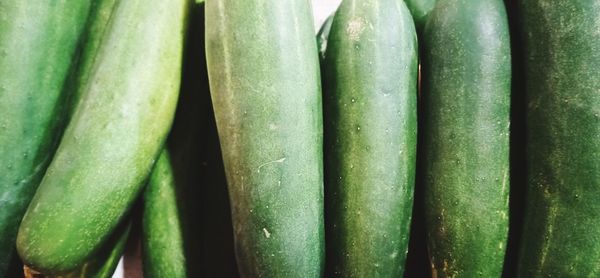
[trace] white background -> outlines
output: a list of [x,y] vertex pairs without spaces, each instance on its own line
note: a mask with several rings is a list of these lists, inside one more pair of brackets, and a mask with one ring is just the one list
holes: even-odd
[[[321,25],[324,20],[332,13],[342,0],[311,0],[313,6],[315,21],[315,30],[317,31]],[[113,278],[123,278],[123,271],[122,260],[118,266]],[[243,0],[246,1],[248,0]]]

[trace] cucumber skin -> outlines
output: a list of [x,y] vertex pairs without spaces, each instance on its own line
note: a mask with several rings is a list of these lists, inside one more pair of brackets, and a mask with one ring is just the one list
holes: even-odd
[[93,254],[112,232],[132,203],[149,173],[171,125],[179,88],[182,45],[188,1],[167,2],[159,1],[152,6],[143,1],[124,1],[118,3],[97,58],[81,101],[76,109],[54,158],[22,222],[17,239],[17,248],[24,263],[33,269],[46,275],[58,275],[74,270]]
[[9,263],[14,255],[17,228],[56,148],[58,138],[64,126],[61,122],[67,109],[67,94],[63,88],[73,61],[81,34],[84,28],[90,4],[85,1],[47,1],[37,3],[9,0],[2,0],[0,6],[0,109],[2,115],[0,119],[0,249],[0,277],[4,276]]
[[96,0],[91,3],[90,12],[84,33],[82,35],[82,44],[75,67],[66,86],[70,93],[69,120],[73,115],[74,111],[81,99],[92,70],[97,58],[99,57],[98,52],[104,38],[116,5],[117,0]]
[[440,0],[432,12],[424,30],[423,53],[423,95],[424,107],[423,142],[423,171],[426,226],[430,261],[433,277],[501,277],[508,231],[509,154],[510,99],[511,85],[511,58],[508,23],[504,2],[497,0],[483,0],[474,2],[467,0]]
[[142,252],[144,277],[187,277],[184,243],[182,212],[178,205],[178,191],[182,190],[178,186],[169,151],[164,149],[159,156],[143,194],[142,238]]
[[94,278],[108,278],[112,277],[124,252],[125,247],[129,236],[132,224],[130,220],[126,219],[125,223],[121,223],[97,254],[94,255],[77,270],[65,275],[53,276],[44,276],[48,278],[75,278],[79,277]]
[[417,37],[410,13],[402,1],[390,0],[377,1],[345,0],[340,6],[333,21],[324,62],[325,140],[327,273],[328,277],[402,277],[407,251],[412,210],[416,163],[417,119],[416,115],[418,55]]
[[598,277],[600,273],[600,203],[598,199],[600,192],[600,94],[600,74],[597,70],[600,66],[600,3],[596,1],[520,1],[521,32],[525,56],[525,80],[527,96],[527,124],[528,190],[526,196],[525,215],[519,262],[519,277]]
[[410,11],[414,21],[416,29],[420,34],[427,21],[429,15],[435,6],[437,0],[404,0],[407,6]]
[[248,1],[225,0],[206,2],[206,49],[211,93],[222,150],[231,201],[236,253],[241,277],[317,277],[322,276],[324,261],[322,118],[320,76],[317,48],[309,0],[270,0]]
[[317,43],[319,52],[319,56],[321,64],[322,64],[325,57],[328,39],[328,37],[330,33],[333,20],[335,13],[326,18],[319,30],[317,34]]

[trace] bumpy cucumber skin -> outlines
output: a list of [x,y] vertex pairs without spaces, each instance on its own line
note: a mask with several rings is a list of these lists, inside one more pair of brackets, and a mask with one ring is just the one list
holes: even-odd
[[211,92],[230,194],[237,260],[242,277],[319,277],[323,271],[324,261],[322,113],[319,62],[310,4],[308,0],[263,0],[251,1],[224,0],[206,2],[206,49]]
[[509,155],[510,98],[511,86],[511,57],[508,22],[503,0],[440,0],[432,12],[424,30],[423,53],[423,88],[424,112],[423,137],[424,141],[423,175],[425,190],[425,210],[429,255],[433,277],[501,277],[508,233]]
[[412,209],[416,162],[417,121],[416,117],[418,54],[416,32],[409,11],[402,1],[390,0],[375,1],[347,0],[342,3],[333,20],[324,62],[325,140],[327,273],[328,277],[402,277],[407,250]]
[[410,11],[414,21],[417,31],[421,32],[425,25],[428,17],[430,13],[433,9],[437,1],[438,0],[404,0],[407,6]]
[[19,229],[17,247],[20,255],[26,265],[46,275],[66,273],[75,269],[94,253],[112,232],[132,203],[149,173],[171,125],[179,88],[183,37],[185,30],[188,0],[158,1],[150,5],[147,1],[122,1],[117,4],[88,81],[85,90],[57,151],[27,212]]
[[187,277],[186,268],[186,260],[184,248],[182,215],[181,210],[178,206],[177,182],[169,152],[165,149],[161,153],[155,165],[143,195],[142,240],[143,271],[145,277]]
[[600,276],[600,171],[600,69],[600,2],[579,0],[567,1],[534,1],[520,1],[521,36],[524,44],[527,106],[528,191],[526,195],[525,216],[519,263],[519,277],[596,277]]
[[64,126],[63,121],[67,105],[67,94],[63,87],[69,73],[90,7],[89,1],[45,1],[38,3],[9,0],[1,0],[0,5],[0,112],[0,212],[0,277],[3,277],[14,253],[17,228],[28,205],[31,200],[56,147],[58,138]]

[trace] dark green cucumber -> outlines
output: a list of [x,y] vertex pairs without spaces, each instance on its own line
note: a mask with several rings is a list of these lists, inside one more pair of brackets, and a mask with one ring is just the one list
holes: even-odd
[[183,229],[182,212],[178,204],[178,197],[184,197],[177,194],[179,189],[169,152],[165,149],[160,155],[155,165],[143,195],[142,240],[143,272],[145,277],[187,277]]
[[325,115],[325,140],[327,277],[402,277],[407,250],[412,209],[416,162],[417,121],[416,117],[418,54],[416,31],[409,11],[401,0],[344,0],[337,11],[331,27],[323,68]]
[[308,0],[262,0],[252,1],[223,0],[206,2],[206,49],[211,92],[230,194],[237,259],[241,275],[245,277],[318,277],[322,274],[324,263],[323,187],[322,146],[322,113],[319,63],[310,4]]
[[425,25],[428,17],[435,5],[437,0],[404,0],[407,6],[410,11],[414,21],[416,29],[421,32]]
[[526,196],[525,216],[518,271],[520,277],[600,277],[600,70],[600,2],[583,0],[561,1],[533,1],[519,1],[522,41],[524,46],[525,78],[527,97],[527,128],[528,190]]
[[426,228],[428,240],[428,248],[433,277],[501,277],[507,241],[508,225],[510,97],[511,89],[511,56],[508,21],[504,3],[500,0],[439,0],[431,13],[423,33],[422,69],[423,73],[423,172]]
[[132,203],[149,173],[171,125],[179,88],[183,37],[185,30],[188,0],[147,2],[134,0],[118,2],[111,18],[88,80],[81,88],[85,90],[52,161],[19,229],[17,247],[20,255],[27,266],[46,275],[56,275],[70,272],[83,264],[105,241],[123,217]]
[[76,54],[77,45],[86,22],[90,6],[89,1],[46,1],[38,3],[13,0],[1,0],[0,6],[0,170],[0,277],[4,277],[8,264],[15,253],[15,238],[19,224],[32,197],[54,152],[58,138],[64,125],[62,120],[67,109],[67,94],[63,87]]

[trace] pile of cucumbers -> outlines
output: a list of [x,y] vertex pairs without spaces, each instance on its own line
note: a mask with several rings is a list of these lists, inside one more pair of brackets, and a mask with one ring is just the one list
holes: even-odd
[[345,0],[315,34],[310,0],[151,0],[33,1],[1,0],[0,5],[0,277],[111,277],[124,253],[126,273],[140,272],[150,277],[600,277],[600,2],[593,0]]

